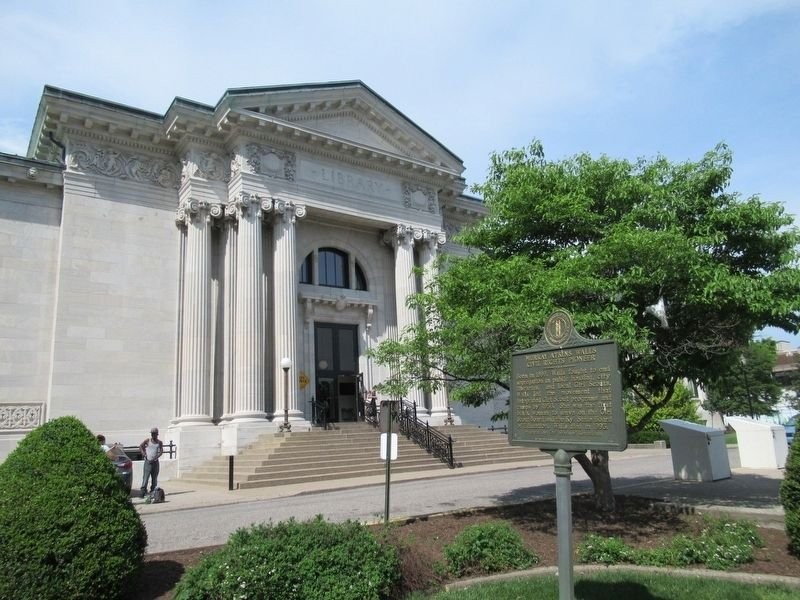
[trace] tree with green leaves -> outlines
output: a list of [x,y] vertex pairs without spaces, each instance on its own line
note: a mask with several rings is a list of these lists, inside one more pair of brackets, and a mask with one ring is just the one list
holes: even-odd
[[[392,366],[394,377],[383,390],[399,395],[412,384],[428,389],[447,385],[453,399],[475,406],[509,388],[511,353],[535,345],[546,319],[557,307],[571,312],[577,331],[586,337],[617,341],[624,387],[646,408],[631,430],[640,431],[672,397],[682,379],[705,381],[719,373],[724,357],[750,340],[754,331],[769,325],[795,332],[800,328],[800,273],[797,250],[800,234],[780,205],[728,191],[732,170],[732,154],[721,144],[698,161],[675,163],[662,157],[634,162],[582,154],[558,161],[546,161],[541,143],[535,142],[528,147],[492,155],[487,181],[474,189],[483,197],[489,215],[459,234],[457,241],[479,251],[462,258],[446,258],[431,286],[409,300],[420,309],[421,321],[396,340],[382,343],[373,354],[379,362]],[[598,505],[608,509],[614,507],[606,451],[575,457],[594,483]]]
[[781,400],[782,388],[772,375],[776,360],[776,343],[772,340],[762,340],[753,342],[720,358],[720,365],[716,374],[707,380],[707,392],[708,398],[705,406],[707,410],[725,415],[744,415],[752,417],[773,414],[776,404]]

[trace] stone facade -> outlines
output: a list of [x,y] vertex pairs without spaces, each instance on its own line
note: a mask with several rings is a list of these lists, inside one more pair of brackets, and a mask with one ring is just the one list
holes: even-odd
[[[413,266],[431,267],[439,251],[460,252],[447,238],[484,211],[480,202],[463,195],[462,162],[363,83],[357,82],[228,90],[214,107],[177,98],[163,116],[47,86],[42,96],[27,157],[0,155],[0,354],[0,459],[25,433],[44,420],[71,413],[111,440],[137,445],[154,424],[180,447],[179,471],[220,452],[231,452],[288,421],[294,431],[312,426],[311,400],[328,399],[332,421],[358,418],[351,400],[357,374],[367,389],[390,375],[365,357],[366,350],[400,332],[419,318],[404,301],[420,285]],[[411,394],[433,425],[441,423],[449,411],[446,394]]]

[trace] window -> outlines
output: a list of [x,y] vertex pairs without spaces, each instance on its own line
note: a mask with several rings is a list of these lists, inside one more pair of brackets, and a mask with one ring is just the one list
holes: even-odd
[[355,265],[355,280],[356,278],[355,287],[356,290],[367,291],[366,279],[360,266],[357,262]]
[[310,253],[305,259],[301,267],[300,274],[300,283],[309,284],[313,284],[312,272],[313,274],[313,253]]
[[343,288],[349,288],[349,276],[348,255],[342,251],[331,248],[321,248],[318,253],[319,275],[318,284],[324,286]]
[[317,257],[317,278],[314,282],[314,252],[307,255],[300,267],[299,282],[303,284],[316,284],[322,286],[368,291],[367,282],[363,269],[348,253],[335,248],[325,247],[316,251]]

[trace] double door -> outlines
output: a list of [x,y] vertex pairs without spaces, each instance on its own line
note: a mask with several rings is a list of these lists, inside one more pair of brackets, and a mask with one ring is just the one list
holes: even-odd
[[337,422],[356,421],[359,417],[357,391],[358,357],[358,325],[331,324],[327,323],[315,323],[316,401],[326,407],[328,421]]

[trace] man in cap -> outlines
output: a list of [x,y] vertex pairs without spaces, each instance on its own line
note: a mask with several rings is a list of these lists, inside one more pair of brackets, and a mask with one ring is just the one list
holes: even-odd
[[143,479],[141,486],[141,493],[143,498],[147,492],[148,477],[150,480],[150,494],[154,491],[157,486],[157,481],[159,470],[159,459],[163,452],[163,444],[158,437],[159,430],[154,426],[150,432],[150,438],[145,439],[139,447],[144,460]]

